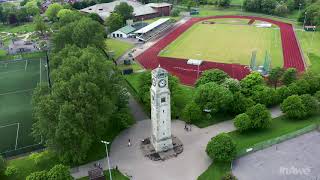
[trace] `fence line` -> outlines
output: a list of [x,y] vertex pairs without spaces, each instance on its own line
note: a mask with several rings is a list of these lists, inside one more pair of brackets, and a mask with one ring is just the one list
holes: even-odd
[[280,136],[275,138],[258,143],[247,149],[243,149],[243,150],[237,153],[237,157],[240,157],[256,151],[264,149],[271,146],[285,141],[296,137],[301,135],[312,131],[318,128],[318,125],[316,124],[312,124],[296,131]]

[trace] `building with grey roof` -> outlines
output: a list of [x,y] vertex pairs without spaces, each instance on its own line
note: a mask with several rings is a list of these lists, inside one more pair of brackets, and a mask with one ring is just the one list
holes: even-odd
[[[121,3],[122,2],[124,2],[133,7],[134,12],[133,10],[134,19],[137,20],[143,20],[161,16],[166,16],[170,15],[170,12],[172,5],[167,3],[152,3],[145,5],[144,5],[137,1],[131,0],[118,0],[108,3],[97,4],[80,10],[81,12],[90,13],[95,13],[97,14],[104,20],[114,11],[115,7]],[[166,9],[162,11],[164,12],[159,12],[159,9]],[[167,13],[162,13],[165,12]]]

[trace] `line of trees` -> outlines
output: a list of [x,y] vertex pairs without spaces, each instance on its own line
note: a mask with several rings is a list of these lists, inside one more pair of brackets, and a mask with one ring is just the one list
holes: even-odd
[[33,96],[33,112],[35,121],[33,125],[33,136],[38,139],[42,138],[46,146],[59,157],[60,162],[73,165],[83,163],[95,144],[100,143],[100,140],[109,140],[120,131],[133,123],[127,107],[128,101],[128,95],[123,83],[122,74],[115,69],[113,64],[104,56],[105,40],[104,41],[105,31],[102,25],[98,22],[86,16],[74,11],[62,9],[55,5],[51,13],[47,14],[54,23],[55,30],[52,36],[52,45],[50,61],[52,88],[50,88],[45,84],[39,84],[35,90]]

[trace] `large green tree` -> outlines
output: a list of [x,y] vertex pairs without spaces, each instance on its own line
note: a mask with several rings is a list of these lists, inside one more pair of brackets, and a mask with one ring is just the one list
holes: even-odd
[[48,180],[48,178],[47,171],[37,171],[39,172],[34,172],[27,176],[26,179],[27,180]]
[[107,18],[105,23],[108,29],[109,34],[110,33],[115,31],[119,29],[123,26],[124,22],[123,24],[123,18],[120,14],[116,13],[113,13]]
[[198,105],[192,101],[186,105],[183,111],[182,117],[183,119],[184,120],[189,123],[194,123],[201,120],[203,117],[203,113],[199,106],[200,105]]
[[57,14],[58,16],[59,11],[63,9],[63,6],[58,3],[54,3],[50,5],[49,6],[45,12],[45,14],[48,18],[49,20],[53,21],[57,21],[58,19]]
[[223,71],[218,69],[214,69],[212,70],[207,70],[202,73],[200,77],[197,81],[196,83],[196,87],[197,87],[204,84],[211,82],[216,82],[214,83],[220,84],[224,82],[228,77],[229,79],[229,75]]
[[284,72],[284,69],[280,67],[275,67],[277,68],[273,68],[270,72],[268,78],[269,83],[274,86],[275,90],[277,87],[278,83],[279,83]]
[[55,52],[62,50],[67,44],[74,45],[81,48],[85,48],[88,46],[93,46],[103,50],[104,46],[105,48],[104,37],[105,32],[103,26],[98,22],[91,19],[87,17],[83,17],[79,20],[71,23],[66,24],[66,25],[61,27],[56,33],[54,33],[52,41],[53,43],[53,47]]
[[216,136],[212,138],[209,142],[206,147],[206,151],[209,157],[213,159],[214,161],[225,162],[230,162],[235,158],[236,154],[236,145],[232,138],[227,134],[225,133],[221,133]]
[[122,76],[117,71],[113,70],[113,67],[97,49],[90,47],[82,49],[75,47],[66,46],[66,52],[56,54],[55,61],[59,61],[51,74],[53,84],[50,90],[45,86],[38,85],[33,96],[34,115],[35,121],[33,127],[33,135],[37,138],[42,138],[47,146],[55,151],[63,162],[70,163],[82,163],[91,149],[92,144],[115,132],[111,118],[115,114],[127,107],[127,93],[122,83]]
[[291,95],[293,96],[290,96],[284,100],[280,107],[281,107],[282,112],[284,113],[290,118],[296,119],[300,119],[306,117],[306,110],[303,102],[300,96],[296,95]]
[[129,4],[125,2],[121,2],[119,5],[115,6],[114,12],[122,16],[123,17],[123,21],[125,21],[129,19],[132,19],[133,17],[133,7],[129,5]]
[[252,72],[243,79],[240,82],[241,86],[241,90],[244,95],[249,96],[255,91],[255,87],[259,85],[263,85],[264,84],[264,80],[260,73],[256,72]]
[[196,91],[194,98],[195,102],[199,105],[202,111],[209,111],[212,115],[218,112],[222,112],[228,109],[228,107],[232,101],[233,99],[233,95],[230,90],[224,87],[213,82],[199,86]]
[[38,15],[34,17],[33,21],[35,25],[35,30],[40,32],[41,35],[43,35],[47,29],[47,26],[44,21],[43,17],[42,17],[39,15]]
[[251,121],[251,127],[252,129],[265,128],[269,127],[271,123],[271,114],[270,112],[264,105],[260,104],[256,104],[256,105],[249,108],[248,109],[246,112],[246,113],[249,117]]
[[283,74],[282,78],[282,82],[286,85],[288,85],[294,82],[297,78],[297,70],[294,68],[288,68]]

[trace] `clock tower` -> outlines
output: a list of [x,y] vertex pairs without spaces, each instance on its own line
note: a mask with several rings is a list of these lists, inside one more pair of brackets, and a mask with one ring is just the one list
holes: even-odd
[[168,85],[168,72],[164,69],[159,66],[157,69],[152,70],[152,84],[150,89],[151,97],[150,95],[151,101],[151,121],[152,127],[151,142],[154,147],[156,152],[162,152],[173,148],[171,132],[171,118],[170,95],[170,91]]

